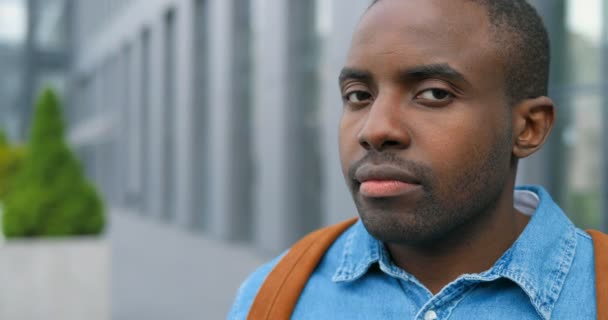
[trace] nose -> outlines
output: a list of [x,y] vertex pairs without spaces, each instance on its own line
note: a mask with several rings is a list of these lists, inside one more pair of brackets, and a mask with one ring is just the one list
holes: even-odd
[[387,97],[378,97],[370,107],[363,126],[359,132],[358,139],[361,146],[367,150],[373,149],[377,151],[383,151],[389,149],[404,149],[408,147],[411,139],[405,119],[402,106],[398,99],[391,99]]

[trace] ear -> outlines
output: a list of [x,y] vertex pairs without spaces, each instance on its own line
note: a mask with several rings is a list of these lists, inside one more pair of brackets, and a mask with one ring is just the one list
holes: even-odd
[[556,117],[554,105],[552,100],[545,96],[528,99],[524,100],[514,107],[513,112],[513,137],[514,141],[513,148],[513,155],[517,158],[524,158],[532,154],[542,147],[552,128]]

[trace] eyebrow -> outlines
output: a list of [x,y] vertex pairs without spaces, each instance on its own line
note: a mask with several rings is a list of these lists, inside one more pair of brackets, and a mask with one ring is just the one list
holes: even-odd
[[[469,84],[464,75],[453,68],[449,64],[443,63],[438,64],[432,64],[416,66],[398,71],[396,76],[400,80],[418,80],[432,78],[442,78],[448,80]],[[364,70],[348,67],[342,69],[339,78],[339,83],[343,83],[345,80],[350,79],[365,81],[369,81],[373,78],[370,72]]]
[[340,84],[347,80],[347,79],[351,79],[363,81],[368,81],[372,79],[372,77],[371,73],[367,71],[354,68],[346,67],[344,68],[343,68],[339,76],[339,82]]
[[462,82],[469,84],[464,75],[456,70],[446,63],[440,64],[433,64],[417,66],[403,70],[398,72],[398,78],[403,80],[437,78],[441,78],[453,81]]

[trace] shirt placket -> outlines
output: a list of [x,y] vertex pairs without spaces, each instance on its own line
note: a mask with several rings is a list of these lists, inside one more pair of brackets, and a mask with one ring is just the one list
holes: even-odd
[[452,312],[459,302],[465,298],[475,287],[475,283],[463,280],[460,280],[451,284],[440,292],[439,294],[432,297],[418,312],[415,319],[420,320],[440,320],[449,319]]

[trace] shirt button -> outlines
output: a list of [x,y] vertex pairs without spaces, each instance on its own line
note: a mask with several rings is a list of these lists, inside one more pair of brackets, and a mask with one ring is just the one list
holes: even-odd
[[431,310],[430,310],[426,312],[424,316],[424,320],[434,320],[438,319],[438,317],[435,311]]

